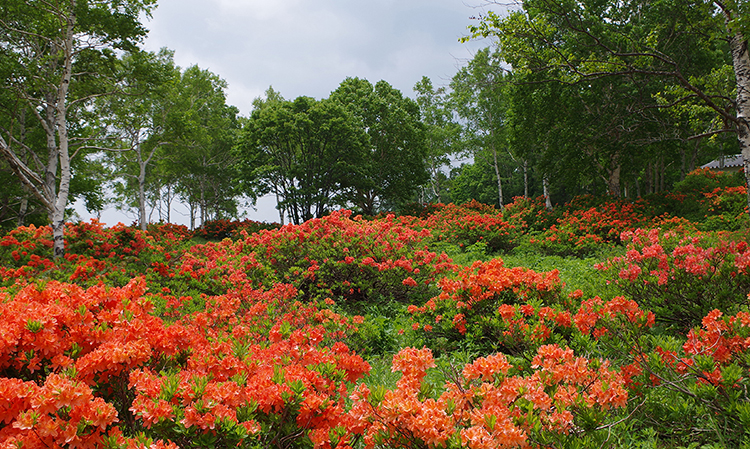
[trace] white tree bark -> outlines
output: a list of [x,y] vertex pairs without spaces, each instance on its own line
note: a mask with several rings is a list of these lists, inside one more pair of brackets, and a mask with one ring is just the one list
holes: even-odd
[[549,190],[549,179],[546,173],[543,177],[542,181],[543,185],[543,194],[545,198],[545,208],[550,211],[553,209],[552,205]]
[[48,178],[52,178],[49,195],[50,201],[53,206],[49,213],[53,231],[53,254],[55,259],[61,259],[65,252],[64,231],[64,215],[68,200],[71,177],[67,115],[67,97],[72,75],[75,17],[71,14],[67,19],[64,44],[64,65],[61,82],[58,87],[55,109],[56,117],[55,125],[58,143],[56,150],[58,157],[52,157],[54,150],[50,147],[50,160],[49,165],[56,165],[56,160],[59,160],[60,174],[59,186],[56,193],[54,191],[55,171],[47,173]]
[[[745,177],[747,183],[750,187],[750,69],[750,56],[748,53],[748,38],[739,31],[734,33],[730,39],[730,45],[737,87],[736,107],[737,115],[737,127],[739,147],[743,157]],[[750,212],[750,189],[748,189],[748,209]]]

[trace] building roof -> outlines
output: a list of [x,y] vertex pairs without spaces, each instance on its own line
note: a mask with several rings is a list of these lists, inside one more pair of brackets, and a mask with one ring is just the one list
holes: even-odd
[[724,156],[700,167],[702,168],[715,169],[723,169],[736,167],[738,168],[744,166],[744,162],[741,154],[736,154],[738,155]]

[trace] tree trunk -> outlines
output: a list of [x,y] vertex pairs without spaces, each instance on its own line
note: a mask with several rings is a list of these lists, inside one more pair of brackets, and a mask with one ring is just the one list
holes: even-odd
[[608,186],[609,194],[616,197],[620,197],[620,182],[621,166],[618,164],[615,168],[610,171],[608,181]]
[[279,197],[279,193],[278,191],[275,187],[274,190],[277,206],[277,210],[279,211],[280,223],[281,226],[284,226],[285,222],[285,210],[284,206],[280,204]]
[[660,157],[660,179],[659,184],[660,192],[661,192],[665,191],[665,187],[666,167],[664,161],[664,157]]
[[543,177],[542,181],[543,185],[543,194],[545,198],[545,208],[550,211],[552,210],[552,205],[549,190],[549,180],[547,175],[545,174]]
[[[743,159],[746,183],[750,186],[750,71],[750,56],[748,53],[748,41],[741,31],[735,31],[730,39],[730,44],[737,87],[737,96],[736,100],[738,141]],[[748,214],[750,212],[750,187],[747,193]]]
[[28,198],[25,193],[21,200],[19,210],[17,217],[17,227],[22,227],[25,223],[25,218],[28,211]]
[[[142,161],[139,156],[139,174],[138,178],[139,192],[139,221],[140,229],[146,231],[148,222],[146,215],[146,200],[145,189],[146,167],[146,163]],[[140,157],[140,147],[137,151]]]
[[434,174],[431,181],[431,187],[433,191],[433,195],[437,203],[442,203],[441,191],[441,187],[440,182],[438,178],[439,174],[439,170],[434,170],[433,172]]
[[[48,185],[49,202],[52,207],[49,214],[53,230],[53,256],[56,261],[64,256],[65,249],[64,234],[64,214],[68,201],[71,177],[67,115],[67,96],[72,76],[72,51],[74,35],[75,16],[68,16],[64,49],[64,66],[62,80],[58,88],[55,103],[55,125],[58,141],[57,146],[54,145],[54,130],[50,150],[50,157],[56,162],[48,164],[47,179],[52,181]],[[57,161],[59,161],[60,180],[56,196],[54,187],[57,174]]]
[[529,192],[528,171],[528,161],[524,159],[523,163],[524,185],[524,198],[529,198]]
[[504,206],[504,202],[502,183],[499,167],[497,153],[494,143],[492,147],[493,159],[493,164],[498,186],[498,192],[499,206],[501,210]]

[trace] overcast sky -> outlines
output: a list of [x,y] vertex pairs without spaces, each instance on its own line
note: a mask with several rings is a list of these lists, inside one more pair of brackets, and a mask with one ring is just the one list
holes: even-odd
[[382,79],[409,96],[413,96],[413,86],[424,76],[430,77],[435,85],[445,84],[484,42],[459,43],[459,38],[467,34],[467,27],[481,10],[474,7],[480,0],[159,0],[158,6],[146,26],[150,31],[145,43],[146,50],[156,51],[162,47],[174,50],[176,63],[184,68],[195,64],[218,75],[228,83],[228,103],[238,107],[242,115],[250,115],[252,99],[261,96],[270,85],[289,100],[304,95],[319,99],[327,97],[347,77],[365,78],[374,83]]
[[[319,99],[327,97],[347,77],[363,77],[374,83],[383,79],[406,95],[413,97],[413,86],[424,76],[430,77],[436,87],[448,84],[451,77],[487,42],[477,41],[461,44],[458,39],[466,35],[472,17],[480,13],[482,0],[160,0],[152,18],[144,23],[150,31],[144,45],[147,50],[157,51],[164,46],[175,51],[175,61],[183,69],[193,65],[209,70],[228,82],[227,103],[239,108],[241,115],[250,116],[253,99],[262,95],[270,85],[288,100],[304,95]],[[259,221],[279,221],[274,201],[271,197],[260,200],[256,209],[247,211],[247,218]],[[136,215],[126,216],[108,208],[101,217],[109,226],[121,221],[130,225]],[[184,225],[189,220],[178,212],[172,216]],[[84,213],[81,218],[88,219],[89,215]]]

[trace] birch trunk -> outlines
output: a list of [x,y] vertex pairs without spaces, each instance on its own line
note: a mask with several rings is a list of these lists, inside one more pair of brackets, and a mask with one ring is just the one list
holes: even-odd
[[[64,215],[68,200],[71,177],[71,173],[67,119],[67,98],[72,76],[72,67],[74,36],[75,16],[71,14],[67,18],[63,48],[63,68],[62,75],[55,100],[55,130],[47,135],[52,137],[48,141],[50,157],[46,174],[47,182],[46,190],[49,200],[48,210],[53,232],[53,256],[55,260],[61,259],[65,252],[64,229]],[[55,193],[55,184],[58,161],[60,174],[59,187]],[[55,145],[55,133],[57,137],[57,145]]]
[[524,159],[523,164],[524,186],[524,198],[529,198],[529,192],[528,171],[528,161]]
[[138,148],[139,164],[139,175],[138,179],[139,193],[139,221],[140,229],[146,231],[148,222],[146,215],[146,197],[145,193],[146,175],[146,166],[147,162],[142,161],[140,154],[140,148]]
[[493,144],[492,148],[493,158],[493,164],[498,186],[498,190],[499,206],[501,210],[504,206],[504,202],[502,183],[499,167],[497,152]]
[[[742,33],[737,30],[730,39],[730,45],[737,86],[736,108],[737,112],[737,127],[739,147],[741,151],[743,159],[745,176],[746,181],[750,186],[750,71],[750,56],[748,53],[748,38]],[[750,214],[750,189],[748,189],[747,198],[748,210]]]
[[552,205],[549,190],[549,180],[547,175],[543,175],[543,194],[545,198],[545,208],[550,211],[552,210]]

